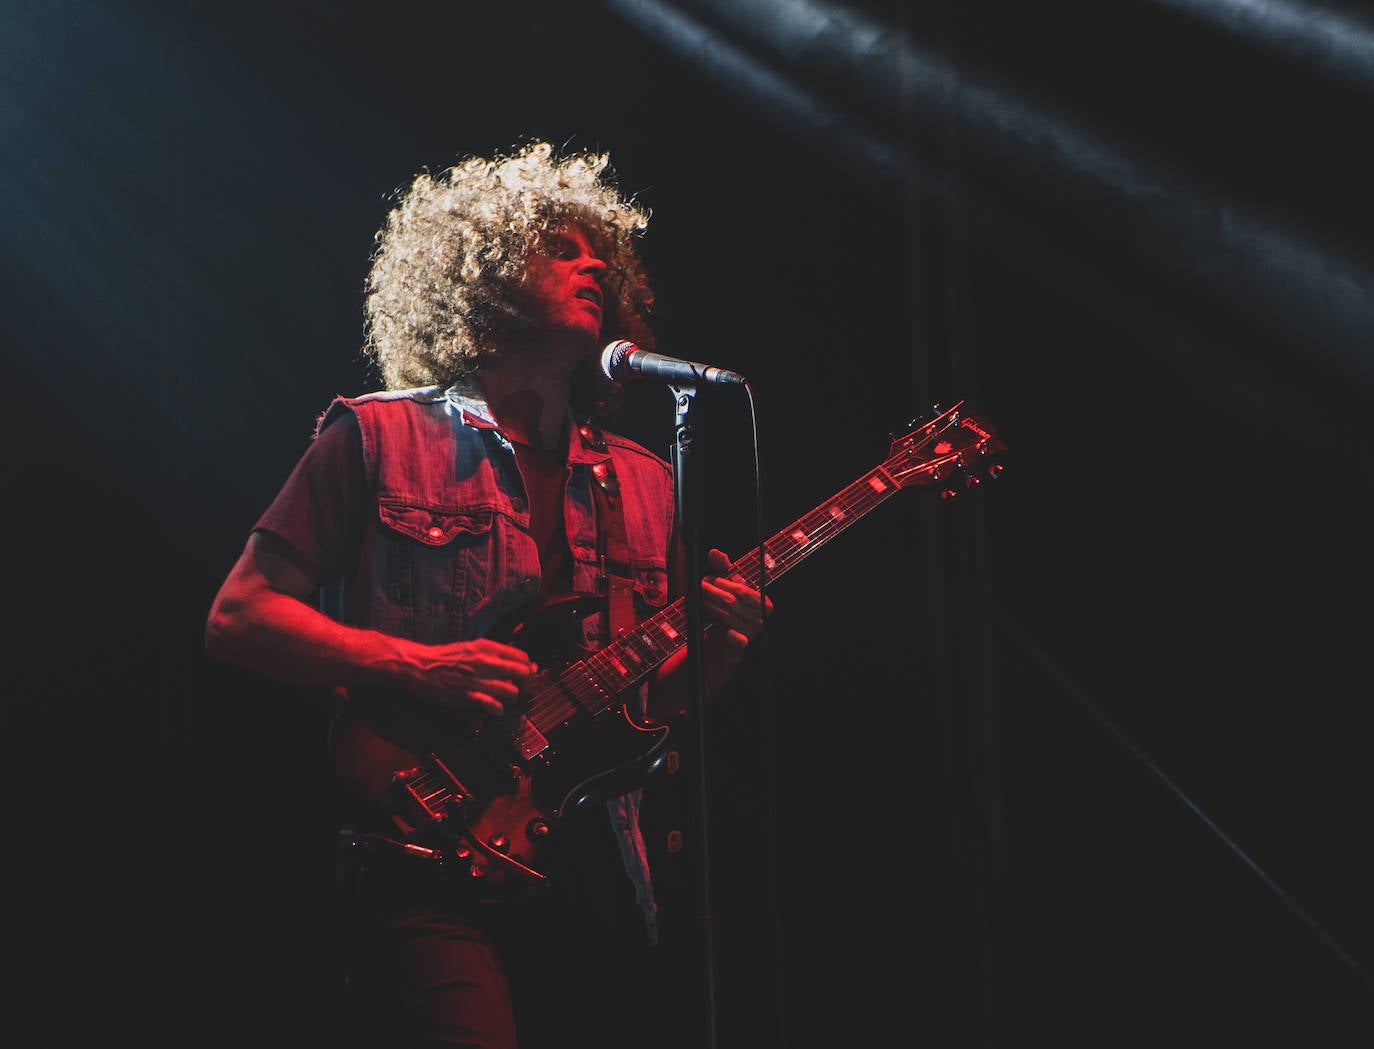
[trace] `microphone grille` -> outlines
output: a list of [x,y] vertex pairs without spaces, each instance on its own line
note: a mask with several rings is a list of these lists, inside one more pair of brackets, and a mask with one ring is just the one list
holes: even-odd
[[607,378],[613,380],[617,379],[616,373],[620,368],[625,358],[637,348],[636,344],[627,340],[616,340],[605,347],[602,352],[600,360],[601,368]]

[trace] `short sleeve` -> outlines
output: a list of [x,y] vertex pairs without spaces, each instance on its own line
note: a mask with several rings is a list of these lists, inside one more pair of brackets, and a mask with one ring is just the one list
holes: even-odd
[[354,414],[345,412],[319,432],[293,468],[286,481],[254,526],[254,531],[268,533],[291,548],[302,569],[317,583],[324,584],[349,572],[358,552],[370,507],[369,487],[363,462],[361,432]]

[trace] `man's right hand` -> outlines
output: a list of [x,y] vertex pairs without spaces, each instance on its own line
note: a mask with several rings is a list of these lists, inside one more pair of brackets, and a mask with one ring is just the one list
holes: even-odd
[[405,654],[407,664],[400,674],[407,690],[441,709],[463,715],[501,716],[525,691],[538,668],[525,652],[511,645],[488,639],[439,644],[409,646]]

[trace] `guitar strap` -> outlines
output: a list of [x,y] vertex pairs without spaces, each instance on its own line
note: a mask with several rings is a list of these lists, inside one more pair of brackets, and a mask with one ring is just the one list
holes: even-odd
[[[620,486],[614,471],[613,461],[609,456],[592,466],[593,488],[597,507],[599,556],[601,565],[601,586],[607,598],[607,625],[610,639],[614,641],[635,625],[630,558],[624,520]],[[658,943],[657,908],[647,849],[641,825],[641,788],[607,799],[606,804],[625,870],[633,886],[650,943]],[[589,426],[582,426],[581,433],[596,451],[606,452],[606,445],[601,433]]]
[[[600,583],[606,597],[609,636],[613,641],[634,626],[633,585],[619,481],[615,474],[612,460],[608,458],[591,467],[599,522],[598,537],[601,572]],[[599,432],[589,426],[582,426],[582,434],[596,451],[606,451],[606,445]]]

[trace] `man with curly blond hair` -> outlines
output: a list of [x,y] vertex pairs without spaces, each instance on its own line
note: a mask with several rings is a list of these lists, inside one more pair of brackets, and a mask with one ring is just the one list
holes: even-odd
[[605,267],[599,281],[603,292],[601,338],[626,338],[649,350],[654,340],[646,319],[654,300],[636,245],[650,218],[647,209],[623,199],[604,178],[609,159],[605,154],[575,154],[556,160],[548,143],[538,143],[497,161],[470,158],[436,179],[424,173],[415,178],[380,232],[367,285],[368,352],[389,389],[450,383],[479,367],[484,356],[499,353],[504,340],[533,332],[519,289],[529,260],[548,231],[571,223],[584,231]]
[[[507,1049],[573,1044],[670,1046],[674,1032],[694,1045],[692,1023],[660,1011],[674,996],[658,979],[658,908],[640,824],[641,782],[662,758],[669,726],[687,707],[684,639],[672,611],[686,588],[670,466],[662,458],[602,426],[617,389],[597,368],[600,346],[617,338],[652,348],[652,292],[637,250],[650,212],[615,186],[606,153],[558,151],[538,141],[501,156],[467,158],[436,176],[422,172],[399,195],[378,237],[366,288],[366,355],[385,389],[332,401],[318,420],[313,440],[251,532],[209,610],[205,646],[212,657],[285,682],[330,686],[339,698],[330,738],[341,802],[350,1032],[366,1045],[444,1045]],[[712,549],[702,587],[704,694],[716,694],[762,627],[772,604],[731,573],[728,557]]]

